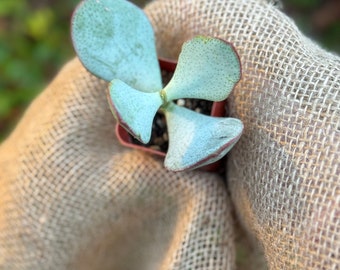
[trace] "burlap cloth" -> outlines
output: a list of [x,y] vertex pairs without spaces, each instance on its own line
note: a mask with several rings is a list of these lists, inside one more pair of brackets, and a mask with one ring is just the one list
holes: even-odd
[[114,120],[109,110],[105,95],[106,83],[91,76],[76,59],[66,65],[55,79],[32,104],[15,130],[0,147],[0,269],[235,269],[236,265],[241,269],[262,269],[253,260],[257,253],[243,239],[253,239],[263,251],[268,269],[339,269],[340,254],[339,119],[339,106],[340,62],[338,57],[323,50],[301,34],[295,25],[272,3],[257,0],[211,1],[168,0],[154,2],[145,8],[155,30],[159,55],[176,58],[183,42],[196,34],[207,35],[223,38],[233,43],[239,53],[243,69],[243,77],[231,96],[229,104],[231,115],[241,119],[246,127],[242,138],[228,157],[226,182],[220,175],[198,171],[175,173],[168,172],[163,168],[162,161],[150,155],[124,148],[118,144],[114,131]]

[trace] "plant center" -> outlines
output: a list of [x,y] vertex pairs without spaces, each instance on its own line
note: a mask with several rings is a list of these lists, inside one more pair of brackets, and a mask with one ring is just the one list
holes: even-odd
[[163,104],[162,105],[164,106],[168,103],[167,98],[166,92],[163,88],[160,92],[160,96],[162,100]]

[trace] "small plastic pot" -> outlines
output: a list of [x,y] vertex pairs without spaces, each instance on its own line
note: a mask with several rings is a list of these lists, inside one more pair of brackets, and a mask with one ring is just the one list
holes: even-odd
[[[125,146],[131,148],[141,150],[160,157],[164,159],[166,152],[158,150],[152,148],[147,145],[138,144],[134,143],[133,137],[120,125],[118,123],[116,126],[116,134],[120,143]],[[226,100],[218,102],[213,102],[213,103],[210,115],[217,117],[222,117],[226,115]],[[175,72],[177,62],[162,58],[159,58],[159,62],[161,70],[171,73]],[[203,170],[208,171],[217,171],[221,164],[220,160],[210,164],[202,167]]]

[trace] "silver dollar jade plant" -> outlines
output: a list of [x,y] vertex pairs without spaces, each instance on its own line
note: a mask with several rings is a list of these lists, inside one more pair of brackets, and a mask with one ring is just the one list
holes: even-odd
[[108,97],[111,110],[117,120],[130,134],[143,143],[148,143],[151,137],[152,123],[157,111],[161,111],[165,116],[168,130],[169,144],[164,163],[165,167],[173,171],[178,171],[200,167],[214,162],[222,158],[234,145],[241,135],[243,128],[242,122],[236,118],[215,117],[204,115],[175,104],[173,100],[182,99],[201,99],[215,102],[225,100],[240,78],[241,74],[240,62],[237,54],[231,45],[220,39],[202,36],[198,36],[188,41],[183,45],[173,77],[165,87],[162,86],[162,79],[156,51],[154,33],[151,25],[143,11],[131,3],[124,0],[85,0],[76,8],[72,20],[72,39],[77,54],[84,66],[95,75],[109,82]]

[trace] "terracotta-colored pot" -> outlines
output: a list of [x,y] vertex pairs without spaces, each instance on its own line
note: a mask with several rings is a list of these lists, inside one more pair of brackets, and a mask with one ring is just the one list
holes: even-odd
[[[149,146],[134,143],[132,137],[121,125],[117,124],[116,127],[116,134],[121,144],[127,147],[136,149],[144,151],[164,158],[167,153],[148,147]],[[213,103],[210,115],[212,116],[221,117],[225,116],[226,112],[225,106],[226,104],[226,100],[219,102],[215,102]],[[159,62],[161,70],[173,73],[175,71],[177,63],[173,61],[167,59],[159,58]],[[221,164],[221,161],[217,161],[213,163],[202,167],[203,170],[210,171],[217,171]]]

